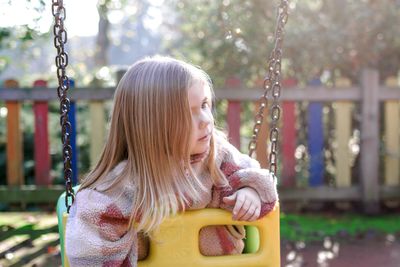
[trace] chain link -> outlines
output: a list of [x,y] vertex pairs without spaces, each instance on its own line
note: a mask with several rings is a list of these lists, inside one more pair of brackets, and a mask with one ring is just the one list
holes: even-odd
[[255,126],[254,124],[252,139],[249,144],[249,157],[256,151],[258,136],[262,122],[264,118],[264,110],[267,105],[268,99],[268,95],[271,91],[273,99],[271,109],[271,127],[270,134],[271,150],[269,156],[270,171],[274,174],[276,174],[277,168],[278,147],[279,135],[278,124],[281,114],[281,109],[278,101],[281,94],[281,79],[280,81],[281,68],[282,48],[284,33],[284,27],[288,19],[288,12],[289,0],[281,0],[281,1],[277,14],[277,23],[275,31],[275,40],[274,47],[269,59],[267,76],[264,80],[263,87],[265,91],[263,96],[260,99],[260,106],[258,112],[255,116]]
[[63,46],[67,43],[67,32],[64,26],[64,21],[66,18],[66,10],[63,4],[63,0],[52,0],[52,12],[55,22],[53,29],[54,37],[54,45],[57,50],[57,55],[55,58],[55,62],[57,69],[58,87],[57,92],[60,102],[60,115],[61,137],[63,148],[63,160],[65,185],[66,189],[65,204],[67,208],[67,212],[69,213],[70,208],[74,200],[74,192],[72,186],[72,166],[71,162],[72,158],[72,148],[70,144],[71,126],[68,118],[68,114],[70,109],[70,101],[67,95],[67,92],[69,88],[69,79],[66,73],[66,68],[68,65],[68,55]]

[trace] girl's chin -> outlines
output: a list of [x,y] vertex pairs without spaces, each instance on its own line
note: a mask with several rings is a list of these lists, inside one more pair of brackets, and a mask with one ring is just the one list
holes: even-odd
[[192,164],[197,163],[203,161],[206,157],[207,159],[208,153],[209,155],[209,150],[207,149],[204,151],[199,153],[195,153],[190,155],[190,163]]

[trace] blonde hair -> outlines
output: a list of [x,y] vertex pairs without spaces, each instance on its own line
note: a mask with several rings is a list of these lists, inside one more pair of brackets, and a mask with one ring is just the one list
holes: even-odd
[[[135,224],[136,230],[148,233],[156,229],[165,218],[176,213],[192,201],[198,201],[204,187],[191,168],[190,161],[189,147],[192,123],[188,97],[188,90],[194,83],[199,82],[207,83],[212,88],[209,76],[203,71],[185,62],[170,58],[157,56],[139,61],[130,67],[119,83],[115,92],[111,123],[108,138],[99,160],[93,169],[87,176],[83,182],[80,189],[93,188],[121,161],[126,161],[124,169],[115,179],[107,190],[128,177],[132,179],[135,187],[130,224]],[[227,185],[226,179],[215,163],[214,135],[211,139],[210,153],[206,164],[215,185]]]

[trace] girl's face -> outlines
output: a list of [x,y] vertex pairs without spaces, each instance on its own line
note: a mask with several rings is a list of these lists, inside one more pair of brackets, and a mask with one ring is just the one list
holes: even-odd
[[202,82],[195,82],[193,86],[188,89],[188,96],[189,104],[191,109],[192,117],[192,133],[190,143],[190,155],[196,157],[195,162],[203,160],[208,154],[212,134],[214,125],[214,121],[213,116],[211,110],[211,105],[212,101],[211,96],[211,91],[209,87],[206,83]]

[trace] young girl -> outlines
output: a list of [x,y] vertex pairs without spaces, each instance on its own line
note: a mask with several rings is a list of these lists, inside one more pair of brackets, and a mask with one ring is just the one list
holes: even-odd
[[[83,182],[77,194],[68,219],[66,230],[66,250],[71,266],[137,266],[137,261],[146,257],[148,245],[145,236],[151,234],[162,222],[165,218],[188,209],[221,208],[232,211],[234,220],[254,221],[272,210],[277,200],[275,180],[268,170],[260,169],[258,162],[241,153],[228,143],[221,133],[214,128],[214,120],[212,114],[212,102],[213,94],[210,80],[205,72],[187,63],[167,57],[153,57],[134,63],[122,78],[115,92],[109,135],[99,161]],[[245,233],[243,227],[235,226],[207,226],[200,231],[200,250],[203,255],[214,255],[237,254],[242,252]]]

